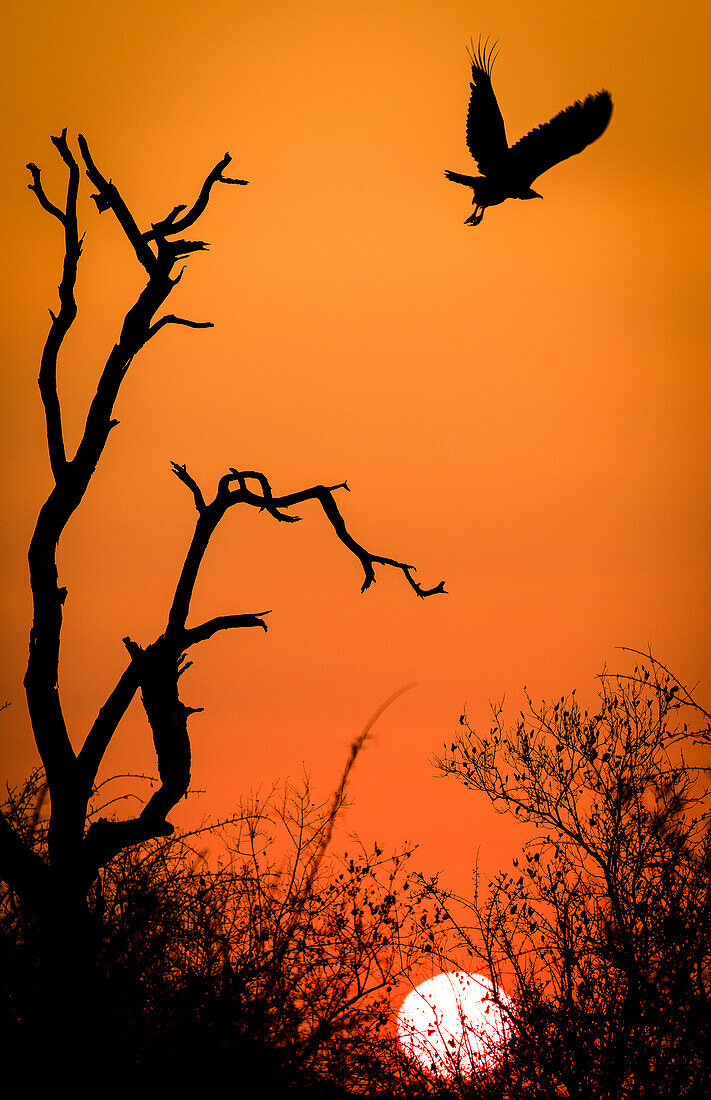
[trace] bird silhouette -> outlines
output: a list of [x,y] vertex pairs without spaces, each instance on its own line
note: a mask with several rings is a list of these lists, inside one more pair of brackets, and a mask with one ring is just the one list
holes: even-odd
[[470,176],[446,170],[445,175],[448,179],[472,188],[475,211],[466,221],[466,225],[477,225],[482,221],[485,210],[510,198],[524,199],[543,198],[530,186],[536,178],[558,163],[579,152],[602,135],[610,119],[613,105],[610,94],[605,90],[592,94],[564,109],[548,122],[533,129],[512,146],[508,145],[503,118],[492,86],[491,75],[497,42],[488,49],[488,38],[482,47],[480,39],[475,54],[472,40],[468,53],[472,69],[471,93],[467,117],[467,145],[482,175]]

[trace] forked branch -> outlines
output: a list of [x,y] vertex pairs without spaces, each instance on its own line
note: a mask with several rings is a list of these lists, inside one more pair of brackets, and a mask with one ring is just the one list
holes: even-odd
[[143,234],[143,239],[147,241],[154,240],[179,233],[193,225],[207,207],[212,187],[217,182],[226,184],[243,186],[247,185],[248,181],[224,176],[223,172],[232,159],[229,153],[225,153],[224,157],[211,171],[203,184],[198,197],[190,210],[183,217],[176,221],[177,216],[186,209],[185,205],[176,206],[167,217],[160,222],[153,223],[150,231]]
[[[165,302],[184,270],[173,271],[180,260],[207,247],[205,242],[181,237],[203,214],[215,184],[244,185],[246,181],[224,175],[231,158],[228,153],[211,169],[191,207],[176,205],[167,216],[143,233],[115,184],[98,169],[84,136],[78,138],[86,173],[97,192],[92,196],[100,213],[111,209],[147,276],[145,285],[125,316],[118,340],[108,355],[87,413],[79,445],[72,459],[66,457],[57,384],[57,357],[76,314],[74,291],[81,246],[77,222],[77,200],[80,168],[68,145],[65,130],[52,140],[69,172],[65,208],[54,203],[45,192],[39,168],[30,162],[31,188],[41,207],[62,225],[65,238],[63,274],[59,288],[60,308],[52,322],[42,357],[39,382],[45,408],[49,451],[55,485],[41,510],[30,547],[29,560],[34,613],[25,686],[35,737],[46,772],[51,797],[50,848],[61,849],[64,861],[79,848],[87,883],[101,865],[126,846],[173,832],[166,815],[188,791],[191,752],[186,720],[197,709],[181,702],[177,682],[188,666],[187,650],[223,630],[256,627],[266,630],[265,613],[217,615],[195,626],[186,625],[196,579],[212,535],[228,508],[241,503],[267,512],[275,521],[293,523],[300,519],[291,510],[302,502],[316,500],[339,540],[362,563],[364,592],[374,583],[377,565],[399,569],[419,598],[445,592],[444,581],[428,589],[415,579],[415,567],[392,557],[371,553],[351,536],[336,501],[336,493],[348,484],[319,485],[276,497],[264,473],[232,467],[219,481],[211,503],[184,465],[173,464],[173,473],[190,490],[197,512],[194,533],[179,575],[164,632],[145,648],[126,636],[129,662],[99,712],[78,755],[74,751],[63,717],[58,690],[59,650],[66,590],[58,584],[56,549],[67,522],[81,502],[116,420],[112,413],[123,380],[136,354],[167,324],[199,329],[211,327],[211,322],[193,320],[162,310]],[[161,784],[138,816],[126,821],[95,820],[83,837],[87,801],[104,754],[129,705],[139,689],[154,741]],[[3,843],[3,824],[0,820],[0,872],[4,847],[8,866],[26,858]],[[21,874],[33,874],[25,860]]]
[[[390,557],[370,553],[351,537],[333,495],[340,489],[349,490],[346,482],[328,486],[317,486],[276,497],[267,478],[262,472],[232,468],[219,480],[214,499],[208,504],[200,487],[185,465],[173,462],[172,472],[190,491],[198,514],[194,532],[176,587],[165,633],[145,650],[130,639],[123,639],[132,659],[100,713],[79,756],[80,764],[90,769],[92,780],[111,737],[139,685],[158,757],[161,786],[134,822],[97,822],[87,833],[87,857],[94,868],[125,845],[163,834],[170,829],[165,816],[187,791],[190,774],[190,747],[186,719],[194,709],[185,707],[178,696],[178,680],[185,668],[186,649],[222,630],[258,626],[266,630],[265,613],[217,616],[193,628],[186,625],[196,579],[211,537],[225,513],[234,505],[243,504],[263,510],[280,522],[296,522],[300,518],[284,510],[309,500],[317,500],[340,541],[360,560],[365,574],[363,591],[375,581],[375,565],[385,565],[401,570],[416,594],[422,598],[445,591],[444,581],[431,588],[425,588],[413,577],[414,567]],[[258,492],[249,487],[249,482],[258,484]]]
[[[67,523],[81,502],[116,421],[112,413],[123,380],[135,356],[156,333],[167,324],[204,329],[211,322],[194,321],[169,313],[155,321],[155,317],[183,273],[172,274],[177,260],[205,247],[202,241],[167,240],[160,233],[153,235],[154,245],[145,240],[117,187],[99,171],[83,135],[78,140],[87,175],[96,188],[95,201],[100,212],[111,208],[148,277],[145,286],[125,316],[118,341],[108,355],[87,413],[79,445],[72,459],[66,455],[57,382],[57,361],[62,344],[77,312],[74,294],[81,244],[77,221],[77,198],[81,175],[78,161],[70,150],[65,130],[52,140],[68,171],[67,195],[64,209],[47,196],[37,164],[29,163],[30,187],[42,208],[62,225],[65,241],[63,271],[59,289],[60,309],[53,317],[42,355],[39,384],[45,411],[49,454],[55,485],[40,511],[28,553],[34,612],[25,687],[34,736],[47,776],[51,797],[50,846],[66,855],[80,839],[79,823],[83,820],[81,801],[86,799],[108,741],[142,681],[140,669],[146,662],[132,659],[101,710],[78,759],[71,744],[61,706],[58,683],[60,641],[67,590],[58,583],[57,547]],[[206,205],[214,182],[232,182],[222,175],[225,158],[209,175],[191,212],[179,221],[171,217],[171,231],[195,222]],[[228,615],[222,624],[199,627],[193,641],[238,623]],[[179,658],[181,637],[171,638],[172,651]]]
[[[379,564],[401,570],[418,597],[424,598],[436,594],[445,593],[444,580],[431,588],[425,588],[414,578],[415,567],[393,558],[370,553],[350,535],[333,495],[340,489],[349,490],[346,482],[328,486],[320,485],[278,497],[274,496],[270,483],[263,473],[251,470],[241,471],[233,467],[219,481],[215,496],[210,504],[206,504],[203,493],[185,466],[174,462],[172,466],[173,473],[191,491],[199,514],[192,541],[179,579],[169,617],[167,633],[182,636],[197,575],[211,536],[222,517],[229,508],[239,504],[246,504],[267,512],[279,522],[297,522],[300,517],[286,513],[285,509],[310,500],[317,500],[338,538],[360,561],[364,571],[363,592],[375,582],[375,566]],[[248,481],[256,481],[259,487],[258,493],[249,488]]]
[[[191,770],[191,748],[187,725],[188,718],[202,709],[185,705],[179,697],[178,681],[191,662],[187,662],[185,649],[207,639],[221,630],[257,626],[267,629],[263,619],[265,612],[260,615],[236,615],[220,616],[184,631],[179,639],[166,633],[145,649],[128,637],[123,639],[132,661],[119,684],[130,675],[133,692],[140,687],[143,706],[152,732],[158,766],[160,785],[138,816],[130,820],[117,821],[100,818],[88,828],[84,845],[84,865],[87,882],[91,882],[99,868],[124,848],[156,837],[170,835],[173,829],[166,816],[188,792]],[[101,720],[101,713],[79,756],[79,764],[96,766],[115,728],[113,721]],[[120,720],[125,708],[119,714],[116,708],[110,718]]]

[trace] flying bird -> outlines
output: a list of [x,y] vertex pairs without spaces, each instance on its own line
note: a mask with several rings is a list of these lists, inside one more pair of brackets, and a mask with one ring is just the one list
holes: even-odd
[[531,186],[534,180],[556,164],[581,151],[602,135],[610,119],[613,105],[610,94],[605,90],[592,94],[564,109],[548,122],[535,128],[509,148],[502,115],[491,82],[495,43],[488,49],[488,38],[483,47],[480,40],[475,54],[472,42],[468,52],[472,69],[471,93],[467,117],[467,146],[481,173],[476,177],[446,170],[445,175],[448,179],[472,188],[474,212],[466,221],[466,225],[477,225],[482,221],[485,210],[510,198],[524,199],[543,198]]

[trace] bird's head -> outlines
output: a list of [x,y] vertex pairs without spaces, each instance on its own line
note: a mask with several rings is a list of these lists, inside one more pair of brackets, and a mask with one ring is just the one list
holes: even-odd
[[533,189],[529,188],[528,192],[523,195],[522,198],[527,199],[537,198],[542,199],[543,197],[542,195],[534,191]]

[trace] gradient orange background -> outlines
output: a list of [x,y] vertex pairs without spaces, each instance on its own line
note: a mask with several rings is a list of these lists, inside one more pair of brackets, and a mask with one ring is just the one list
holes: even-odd
[[[420,864],[465,890],[477,846],[486,869],[504,858],[518,836],[474,796],[436,777],[429,761],[455,728],[463,704],[476,723],[505,691],[514,714],[525,683],[534,696],[595,691],[594,673],[619,661],[615,645],[647,646],[710,700],[710,523],[708,252],[709,229],[708,20],[706,3],[414,2],[66,2],[14,4],[4,15],[2,194],[3,485],[1,698],[12,700],[1,725],[7,777],[17,781],[36,761],[21,688],[30,616],[25,549],[50,480],[36,373],[60,274],[61,233],[27,189],[26,161],[39,163],[49,196],[60,197],[66,178],[48,136],[64,127],[85,132],[99,168],[116,182],[142,226],[192,198],[226,148],[248,189],[217,188],[198,229],[213,248],[192,260],[169,309],[216,324],[208,333],[168,327],[134,362],[119,399],[118,418],[100,469],[60,548],[60,569],[69,590],[62,655],[63,701],[77,745],[125,663],[122,634],[147,644],[160,632],[194,519],[190,495],[169,473],[169,459],[185,462],[208,493],[229,465],[263,469],[277,493],[347,478],[353,491],[339,499],[350,531],[372,551],[415,562],[425,585],[445,578],[450,595],[419,602],[397,573],[382,569],[371,592],[360,595],[361,571],[312,505],[293,528],[249,512],[227,514],[204,564],[193,606],[193,622],[221,613],[274,609],[268,630],[223,634],[195,650],[182,697],[206,710],[192,719],[193,784],[207,791],[180,811],[182,821],[230,811],[239,796],[306,769],[324,798],[336,782],[350,742],[382,699],[408,681],[419,683],[383,716],[354,776],[346,826],[381,842],[420,841]],[[494,208],[476,230],[462,226],[471,209],[468,192],[445,181],[442,169],[470,170],[463,133],[470,80],[464,43],[481,32],[501,39],[494,80],[511,141],[580,96],[606,86],[616,102],[611,128],[597,144],[539,180],[546,201]],[[99,218],[86,188],[80,212],[86,239],[78,286],[79,317],[60,360],[67,439],[73,440],[122,316],[141,285],[141,271],[110,214]],[[151,739],[136,703],[108,753],[105,772],[155,771]]]

